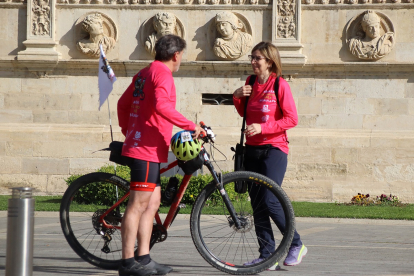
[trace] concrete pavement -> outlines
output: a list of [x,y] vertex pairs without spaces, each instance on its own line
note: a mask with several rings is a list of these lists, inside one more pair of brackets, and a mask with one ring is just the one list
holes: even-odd
[[[304,243],[308,248],[308,254],[300,265],[293,267],[282,266],[282,271],[263,272],[259,275],[283,275],[287,276],[306,275],[388,275],[414,275],[414,221],[370,220],[310,218],[297,218],[297,229]],[[106,271],[95,267],[85,262],[74,253],[67,243],[62,233],[57,212],[35,212],[35,219],[33,276],[90,275],[117,275],[116,271]],[[151,257],[159,262],[172,266],[174,270],[170,276],[188,275],[227,275],[210,266],[199,254],[192,242],[189,229],[189,215],[179,215],[170,229],[168,239],[164,242],[155,245],[151,252]],[[0,275],[5,275],[5,263],[7,228],[7,211],[0,211]]]

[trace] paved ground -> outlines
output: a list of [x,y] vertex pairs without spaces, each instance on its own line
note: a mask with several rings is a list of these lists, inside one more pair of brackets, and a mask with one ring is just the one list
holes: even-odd
[[[260,275],[316,275],[414,275],[414,221],[365,220],[297,218],[297,229],[309,251],[301,264],[295,267],[282,267],[282,271],[272,272],[264,272]],[[40,212],[35,214],[34,272],[33,276],[90,275],[117,275],[116,271],[106,271],[95,267],[85,262],[76,255],[67,244],[61,231],[57,212]],[[164,243],[156,244],[150,255],[159,262],[172,266],[175,270],[168,275],[227,275],[210,266],[197,252],[192,242],[189,231],[189,215],[179,215],[170,230],[168,239]],[[3,211],[0,214],[0,275],[5,275],[5,263],[7,228],[7,212]]]

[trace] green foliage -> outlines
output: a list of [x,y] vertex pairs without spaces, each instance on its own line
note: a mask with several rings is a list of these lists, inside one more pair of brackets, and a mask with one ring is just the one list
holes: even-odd
[[[119,199],[121,197],[126,193],[120,189],[116,189],[116,185],[111,183],[103,182],[99,182],[91,183],[87,186],[84,186],[74,197],[74,201],[80,204],[84,204],[85,205],[90,204],[112,206],[117,200],[117,194]],[[130,171],[128,167],[124,166],[117,166],[116,171],[117,175],[127,180],[131,179],[130,178]],[[113,173],[115,172],[115,168],[111,165],[106,165],[97,170],[98,172]],[[69,185],[71,184],[82,175],[73,175],[64,181]]]

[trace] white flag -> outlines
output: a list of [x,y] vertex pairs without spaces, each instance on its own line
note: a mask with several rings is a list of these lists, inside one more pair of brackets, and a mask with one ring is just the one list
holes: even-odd
[[113,84],[117,79],[105,56],[105,54],[103,50],[101,43],[100,45],[100,51],[101,53],[99,63],[99,72],[98,76],[99,90],[99,100],[100,102],[99,107],[99,111],[103,104],[107,99],[113,88]]

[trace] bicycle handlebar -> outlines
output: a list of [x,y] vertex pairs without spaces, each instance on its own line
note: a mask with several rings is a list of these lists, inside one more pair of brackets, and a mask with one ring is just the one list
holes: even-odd
[[215,135],[211,128],[211,127],[206,126],[202,120],[200,123],[201,128],[202,128],[205,130],[201,132],[200,137],[204,142],[210,142],[214,143],[215,139]]

